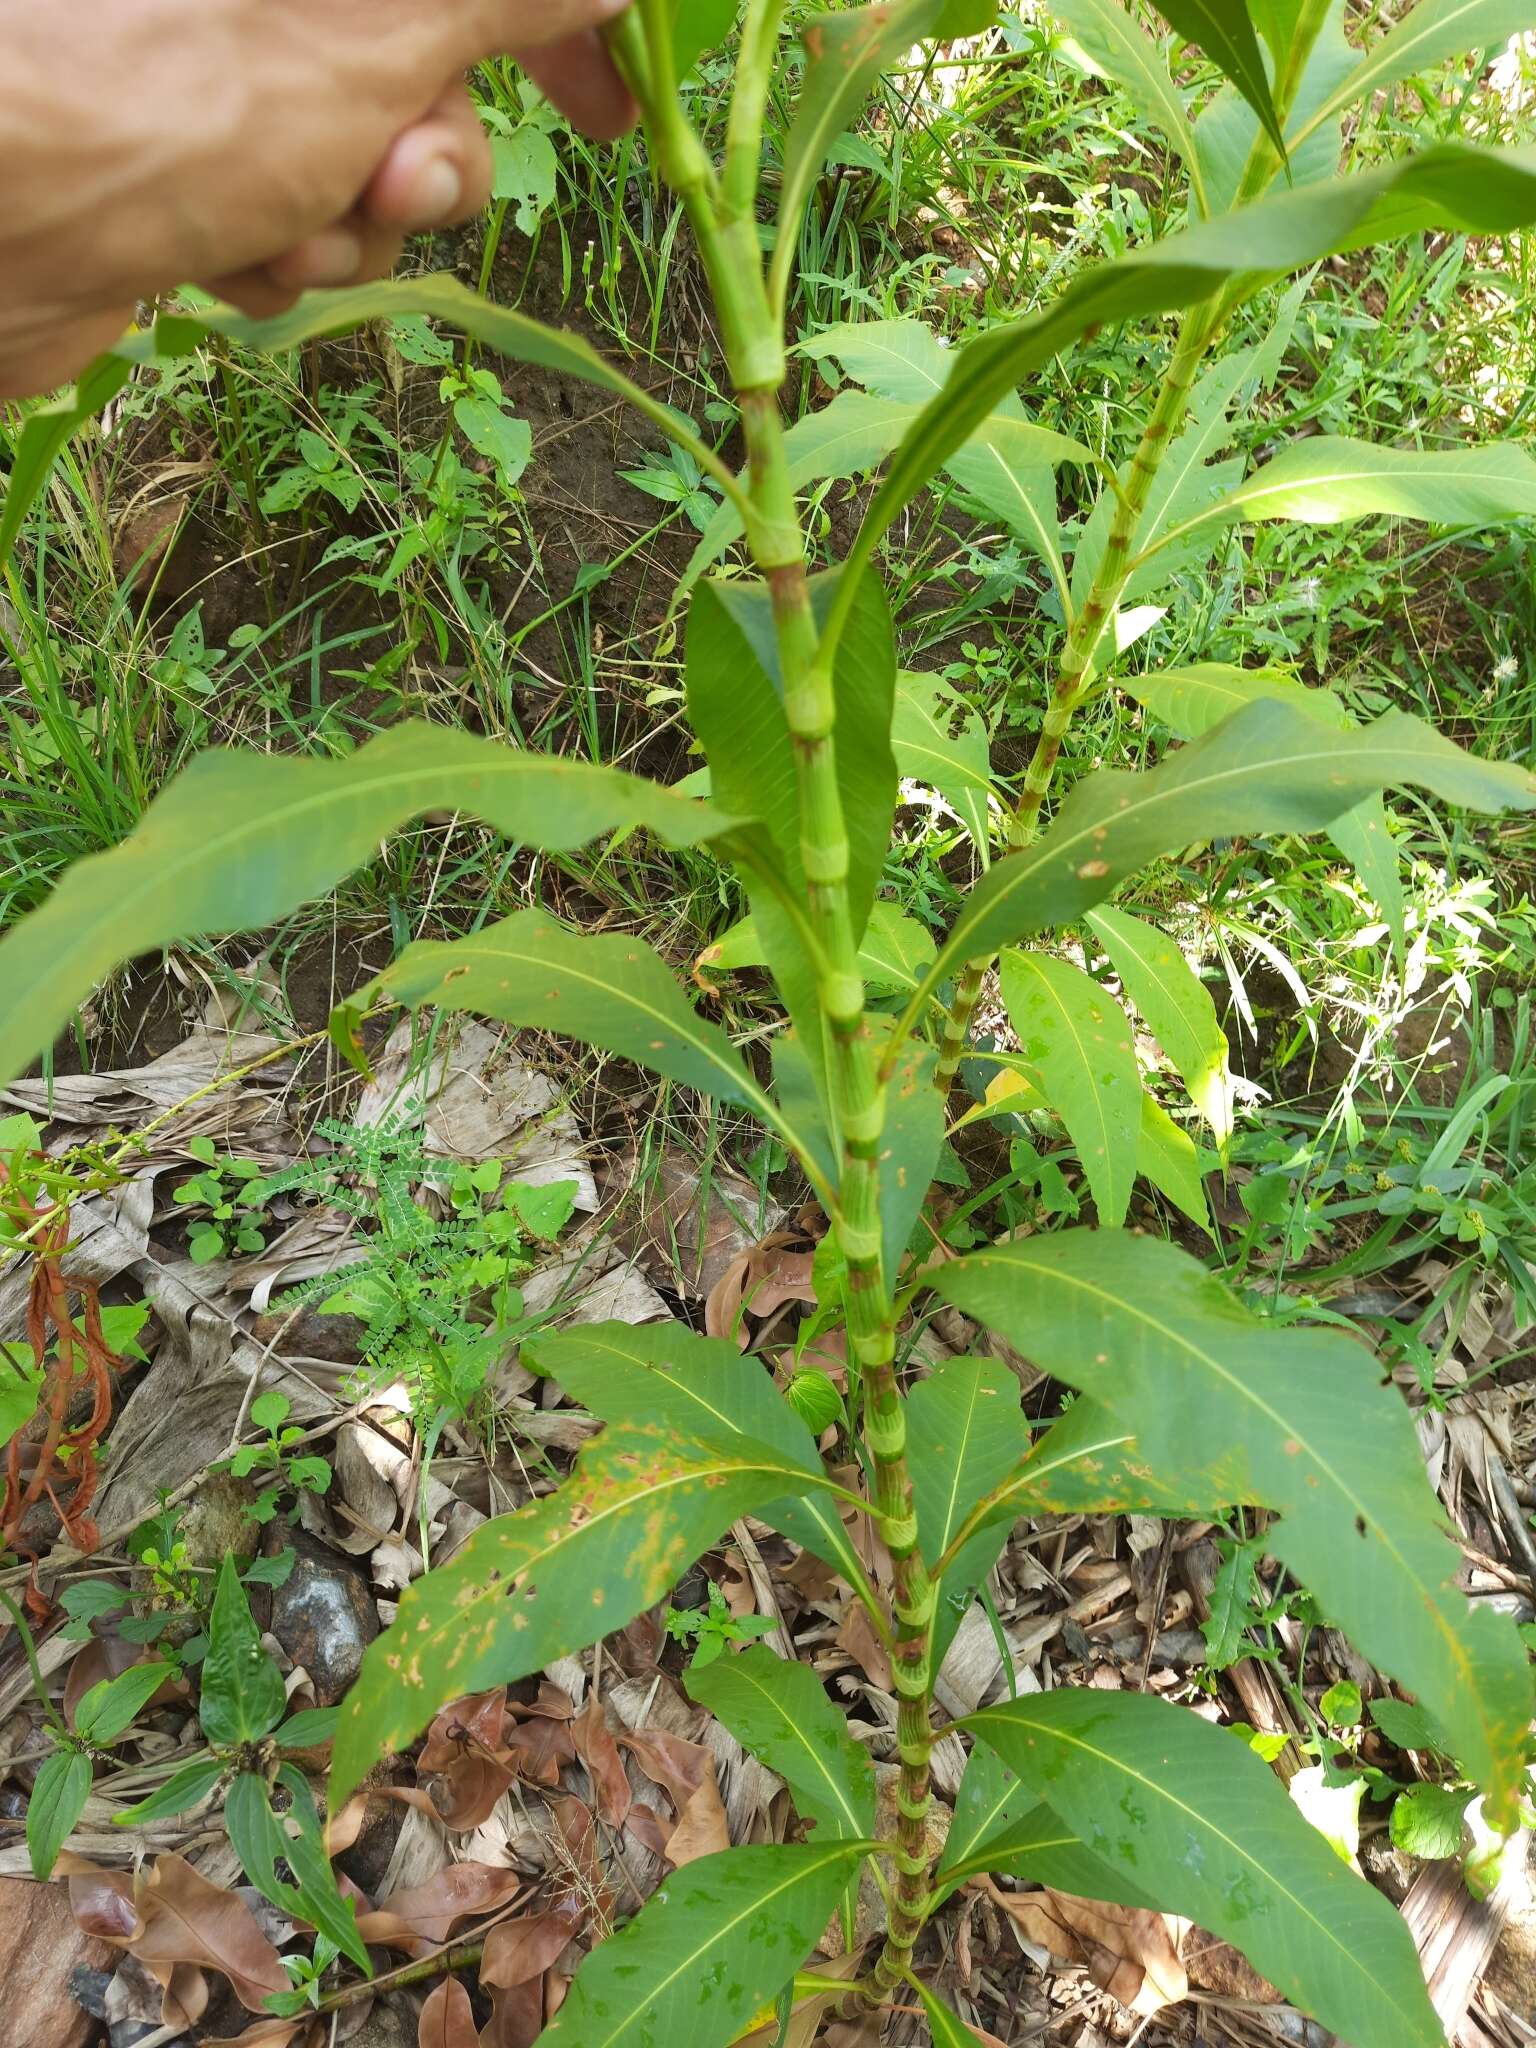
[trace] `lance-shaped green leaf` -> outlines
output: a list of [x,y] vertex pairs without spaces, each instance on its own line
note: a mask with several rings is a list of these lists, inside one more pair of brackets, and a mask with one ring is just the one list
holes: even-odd
[[82,1815],[91,1793],[93,1772],[90,1758],[74,1748],[57,1748],[39,1768],[28,1799],[25,1831],[30,1865],[36,1881],[48,1881],[62,1847]]
[[1096,1860],[1073,1831],[1009,1770],[991,1747],[979,1742],[968,1759],[936,1877],[941,1896],[977,1874],[1008,1874],[1027,1878],[1082,1897],[1105,1899],[1128,1906],[1144,1907],[1152,1903],[1119,1870]]
[[543,2048],[726,2048],[791,1980],[822,1932],[861,1856],[858,1846],[832,1842],[805,1846],[753,1846],[704,1857],[669,1874],[653,1898],[628,1925],[599,1944],[581,1965],[557,2016],[539,2037]]
[[481,1528],[448,1564],[405,1590],[395,1625],[367,1649],[358,1681],[341,1709],[329,1788],[334,1811],[382,1756],[403,1747],[452,1699],[526,1676],[618,1629],[670,1591],[680,1576],[735,1519],[777,1497],[827,1485],[823,1474],[754,1439],[690,1440],[658,1421],[610,1426],[581,1452],[572,1475],[556,1492]]
[[1268,74],[1245,0],[1158,0],[1159,9],[1182,37],[1198,44],[1207,56],[1237,88],[1258,117],[1283,159],[1287,150],[1270,89]]
[[[785,1401],[764,1366],[725,1340],[702,1338],[678,1324],[632,1325],[606,1322],[556,1334],[540,1333],[526,1340],[522,1357],[533,1369],[547,1373],[592,1413],[608,1423],[660,1422],[687,1440],[729,1443],[740,1437],[771,1445],[798,1467],[819,1472],[820,1456],[807,1425]],[[760,1517],[858,1584],[864,1574],[833,1497],[814,1493],[769,1503],[759,1510]]]
[[1193,1102],[1209,1124],[1218,1144],[1224,1144],[1231,1133],[1233,1093],[1226,1038],[1218,1023],[1213,998],[1170,938],[1124,912],[1104,906],[1088,914],[1086,922],[1103,946],[1126,991],[1187,1088]]
[[722,1721],[745,1748],[785,1780],[803,1818],[816,1824],[818,1843],[828,1837],[864,1841],[873,1836],[875,1824],[874,1773],[868,1752],[848,1732],[844,1712],[829,1699],[823,1685],[805,1664],[787,1662],[759,1643],[686,1673],[687,1690]]
[[207,1758],[183,1766],[161,1788],[139,1803],[114,1815],[114,1825],[131,1826],[179,1816],[201,1803],[215,1789],[229,1768],[219,1758]]
[[[919,975],[936,955],[936,942],[931,931],[887,901],[877,901],[872,907],[858,954],[859,971],[872,992],[910,991],[916,987]],[[768,950],[752,916],[740,920],[700,955],[697,966],[722,973],[769,965]]]
[[1211,1234],[1209,1209],[1205,1199],[1198,1154],[1191,1136],[1178,1126],[1149,1092],[1142,1090],[1137,1138],[1137,1172],[1146,1178],[1207,1235]]
[[1185,1915],[1237,1946],[1286,1997],[1359,2048],[1443,2048],[1443,2034],[1425,1990],[1413,1939],[1392,1904],[1342,1861],[1300,1814],[1273,1773],[1229,1732],[1148,1694],[1070,1690],[1028,1696],[970,1717],[968,1725],[1083,1841],[1099,1861],[1124,1874],[1163,1910]]
[[1051,955],[1008,953],[1000,966],[1003,999],[1019,1042],[1021,1055],[1040,1076],[1048,1104],[1060,1117],[1076,1147],[1101,1220],[1118,1224],[1127,1213],[1136,1167],[1141,1088],[1130,1024],[1120,1006],[1081,969]]
[[924,1984],[916,1982],[916,1990],[928,2022],[933,2048],[982,2048],[982,2038]]
[[1319,436],[1291,445],[1212,505],[1167,528],[1155,544],[1161,549],[1197,526],[1276,519],[1318,524],[1345,522],[1374,514],[1389,514],[1444,525],[1482,527],[1536,514],[1536,462],[1515,443],[1494,443],[1475,448],[1420,450],[1381,446],[1344,437]]
[[1193,131],[1182,97],[1171,76],[1164,53],[1118,0],[1051,0],[1051,10],[1094,69],[1119,85],[1144,118],[1150,122],[1185,160],[1202,214],[1209,210]]
[[1492,51],[1533,26],[1528,0],[1419,0],[1375,44],[1311,118],[1308,126],[1331,119],[1374,93],[1411,76],[1425,73],[1448,59],[1474,49]]
[[1000,1360],[986,1358],[957,1358],[946,1361],[911,1390],[907,1398],[908,1451],[921,1554],[930,1568],[949,1550],[978,1500],[992,1492],[1022,1462],[1029,1447],[1029,1432],[1022,1413],[1018,1379]]
[[[942,1099],[932,1082],[937,1059],[931,1047],[914,1040],[903,1048],[885,1090],[885,1118],[878,1158],[883,1270],[887,1288],[895,1288],[935,1174],[944,1140],[945,1121]],[[919,1243],[918,1257],[926,1257],[931,1244]]]
[[527,910],[458,940],[416,942],[354,1000],[354,1007],[386,998],[412,1008],[427,1004],[562,1034],[626,1057],[662,1075],[722,1099],[750,1105],[773,1120],[768,1100],[719,1028],[698,1015],[665,965],[643,941],[616,935],[574,933],[538,910]]
[[1328,254],[1441,226],[1477,232],[1511,231],[1536,217],[1536,150],[1494,151],[1447,143],[1356,178],[1321,180],[1192,227],[1084,273],[1041,313],[989,330],[960,351],[950,376],[897,450],[849,557],[854,566],[866,561],[916,492],[972,434],[1002,398],[1088,328],[1172,310],[1208,297],[1233,282],[1302,268]]
[[1098,771],[1077,784],[1047,833],[1031,848],[996,863],[967,900],[914,1005],[953,968],[1039,930],[1075,922],[1150,861],[1218,836],[1325,830],[1339,815],[1382,787],[1417,786],[1471,809],[1489,811],[1536,808],[1536,777],[1514,765],[1480,761],[1408,714],[1390,713],[1352,732],[1333,732],[1283,703],[1260,701],[1147,772]]
[[448,273],[409,280],[384,280],[342,290],[304,294],[288,312],[267,321],[254,320],[224,305],[197,314],[163,313],[150,330],[132,332],[88,368],[71,395],[30,415],[22,434],[0,523],[0,561],[4,560],[62,445],[78,427],[103,409],[139,363],[149,365],[187,355],[212,336],[220,336],[256,350],[280,352],[321,337],[346,333],[375,321],[422,317],[440,320],[490,346],[508,358],[558,372],[619,395],[675,439],[693,439],[686,422],[625,375],[578,336],[492,303]]
[[982,715],[963,697],[937,676],[903,671],[897,675],[892,744],[899,775],[937,790],[957,812],[978,848],[986,853],[989,837],[989,807],[995,793],[988,737]]
[[[1253,701],[1270,698],[1292,704],[1336,730],[1353,729],[1356,719],[1331,690],[1305,687],[1286,668],[1269,667],[1247,670],[1228,664],[1204,663],[1127,679],[1124,686],[1183,738],[1195,738]],[[1331,822],[1328,832],[1384,915],[1401,952],[1403,925],[1403,900],[1399,863],[1382,798],[1373,794]]]
[[118,1740],[157,1691],[174,1675],[172,1667],[161,1660],[130,1668],[113,1679],[100,1682],[88,1690],[75,1709],[75,1731],[86,1743],[105,1747]]
[[219,1573],[209,1623],[209,1647],[202,1665],[198,1717],[205,1739],[219,1748],[232,1749],[260,1741],[278,1724],[287,1704],[282,1674],[263,1646],[233,1555],[226,1554]]
[[1251,1315],[1200,1263],[1168,1243],[1109,1231],[1073,1230],[977,1252],[934,1274],[937,1291],[1026,1349],[1040,1368],[1089,1394],[1098,1410],[1134,1435],[1137,1455],[1173,1487],[1190,1472],[1226,1500],[1263,1504],[1279,1516],[1265,1540],[1368,1656],[1414,1692],[1451,1737],[1455,1753],[1498,1811],[1508,1812],[1516,1793],[1532,1699],[1531,1676],[1517,1635],[1501,1618],[1472,1607],[1453,1581],[1458,1559],[1427,1478],[1410,1415],[1365,1348],[1337,1332],[1274,1326]]
[[459,811],[523,842],[564,851],[615,828],[644,825],[673,845],[695,844],[728,830],[730,821],[710,807],[615,770],[558,760],[436,726],[411,721],[341,759],[287,759],[228,751],[206,752],[156,799],[131,837],[118,848],[75,864],[47,901],[0,944],[0,1074],[12,1078],[47,1048],[72,1011],[112,969],[142,953],[189,938],[260,929],[319,896],[375,854],[379,841],[426,810]]

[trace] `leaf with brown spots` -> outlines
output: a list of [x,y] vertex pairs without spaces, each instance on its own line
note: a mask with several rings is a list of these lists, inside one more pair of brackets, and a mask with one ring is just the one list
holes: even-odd
[[653,1422],[612,1426],[585,1448],[563,1487],[515,1514],[486,1524],[446,1566],[405,1590],[395,1625],[368,1649],[358,1682],[340,1711],[331,1784],[332,1804],[338,1808],[381,1755],[403,1748],[447,1700],[524,1677],[608,1634],[669,1593],[683,1572],[741,1515],[779,1496],[830,1486],[823,1473],[745,1435],[713,1447]]
[[1427,1477],[1410,1413],[1368,1350],[1341,1333],[1268,1323],[1254,1316],[1197,1260],[1165,1242],[1115,1231],[1075,1229],[972,1252],[934,1275],[940,1294],[1026,1349],[1037,1366],[1088,1395],[1098,1418],[1120,1428],[1169,1492],[1188,1482],[1206,1497],[1262,1505],[1278,1514],[1264,1539],[1368,1657],[1413,1691],[1445,1732],[1458,1760],[1495,1803],[1512,1801],[1521,1778],[1532,1695],[1528,1660],[1509,1622],[1471,1606],[1454,1582],[1458,1558]]

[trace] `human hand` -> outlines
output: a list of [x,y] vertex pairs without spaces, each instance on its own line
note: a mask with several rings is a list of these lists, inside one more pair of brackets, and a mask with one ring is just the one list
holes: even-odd
[[302,288],[387,273],[406,234],[473,215],[489,193],[489,147],[461,81],[466,66],[508,47],[571,117],[598,134],[618,134],[634,112],[595,30],[626,0],[170,0],[78,0],[64,15],[28,0],[0,0],[0,34],[15,60],[0,96],[0,146],[12,181],[0,237],[0,398],[51,388],[75,373],[130,323],[134,303],[186,281],[199,282],[259,316],[282,310]]

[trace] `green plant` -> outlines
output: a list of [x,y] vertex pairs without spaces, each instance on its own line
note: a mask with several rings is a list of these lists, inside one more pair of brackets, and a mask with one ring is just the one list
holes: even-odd
[[[337,1719],[335,1709],[309,1709],[288,1715],[282,1673],[263,1647],[233,1558],[224,1558],[209,1611],[207,1652],[200,1675],[198,1718],[209,1753],[181,1765],[156,1792],[114,1817],[121,1826],[174,1818],[223,1788],[224,1827],[251,1883],[277,1907],[316,1929],[318,1966],[322,1942],[371,1976],[371,1963],[357,1930],[353,1902],[341,1895],[326,1851],[324,1832],[307,1778],[290,1757],[332,1741]],[[167,1671],[162,1667],[139,1667],[124,1676],[138,1679],[144,1669]]]
[[[1157,42],[1107,0],[1062,5],[1073,34],[1137,101],[1189,173],[1191,224],[1150,241],[1135,210],[1117,216],[1109,259],[1083,268],[1046,307],[949,352],[906,323],[840,331],[831,352],[867,382],[787,435],[778,403],[801,222],[827,159],[881,68],[923,38],[986,26],[985,0],[907,0],[812,21],[766,263],[759,217],[765,108],[779,68],[780,0],[747,0],[720,163],[687,119],[670,0],[639,0],[613,36],[646,115],[653,163],[682,199],[712,288],[749,466],[739,477],[687,425],[585,344],[437,279],[312,298],[275,323],[177,314],[125,342],[19,437],[2,547],[59,447],[132,373],[215,336],[271,348],[382,316],[424,314],[630,402],[721,491],[725,509],[700,550],[744,536],[757,576],[694,581],[686,635],[686,708],[709,767],[710,799],[420,724],[333,761],[207,756],[161,797],[127,849],[75,872],[0,948],[12,1000],[0,1022],[0,1067],[33,1058],[99,976],[156,944],[275,920],[370,856],[380,837],[423,810],[455,809],[556,855],[621,830],[730,861],[788,1018],[766,1075],[693,1005],[662,959],[637,938],[577,931],[532,908],[450,942],[419,941],[336,1015],[334,1037],[361,1064],[358,1018],[381,1003],[463,1010],[570,1035],[757,1116],[793,1157],[830,1218],[859,1436],[857,1485],[832,1478],[807,1427],[754,1362],[679,1328],[606,1326],[526,1339],[524,1352],[606,1425],[560,1489],[478,1532],[447,1566],[409,1588],[341,1715],[330,1794],[338,1802],[452,1698],[534,1673],[656,1604],[732,1521],[752,1512],[840,1571],[890,1656],[899,1703],[897,1829],[878,1841],[870,1773],[814,1674],[787,1667],[778,1716],[761,1703],[761,1646],[705,1668],[718,1713],[784,1775],[814,1831],[807,1842],[744,1848],[690,1865],[580,1969],[547,2040],[724,2044],[786,1987],[863,1861],[888,1865],[888,1933],[846,1999],[877,2007],[916,1981],[918,1938],[944,1897],[975,1872],[1022,1873],[1075,1893],[1181,1913],[1240,1945],[1279,1988],[1362,2048],[1440,2041],[1410,1938],[1391,1906],[1348,1872],[1249,1747],[1149,1694],[1056,1690],[981,1710],[959,1724],[975,1744],[942,1860],[928,1846],[935,1671],[1019,1513],[1138,1509],[1211,1518],[1228,1502],[1267,1511],[1266,1551],[1436,1718],[1500,1827],[1513,1821],[1524,1773],[1531,1676],[1515,1630],[1467,1606],[1407,1412],[1364,1349],[1339,1333],[1247,1309],[1199,1259],[1124,1226],[1138,1172],[1193,1208],[1202,1200],[1192,1140],[1144,1093],[1125,1009],[1046,937],[1076,928],[1103,950],[1220,1145],[1231,1131],[1225,1047],[1208,991],[1159,932],[1109,901],[1133,875],[1202,841],[1328,831],[1389,895],[1380,792],[1404,785],[1485,812],[1536,805],[1529,774],[1475,758],[1400,711],[1362,725],[1282,672],[1192,665],[1133,686],[1186,741],[1141,770],[1085,772],[1040,830],[1066,741],[1149,619],[1137,601],[1169,562],[1199,565],[1208,535],[1276,517],[1327,524],[1379,512],[1485,529],[1536,512],[1536,466],[1515,444],[1422,451],[1326,435],[1292,438],[1257,471],[1225,457],[1231,408],[1269,374],[1263,345],[1211,358],[1227,322],[1290,272],[1422,229],[1508,233],[1536,218],[1536,154],[1451,142],[1342,177],[1340,117],[1379,89],[1520,23],[1499,0],[1428,0],[1360,54],[1329,0],[1166,11],[1232,82],[1191,103]],[[939,678],[899,675],[878,550],[913,498],[943,471],[966,494],[1003,501],[1020,544],[1044,562],[1061,620],[1054,679],[1021,789],[1006,801],[979,723]],[[991,963],[1000,955],[1018,1079],[1068,1129],[1098,1221],[928,1259],[922,1208],[943,1156],[946,1104]],[[1138,444],[1122,463],[1034,423],[1016,393],[1092,328],[1180,315]],[[901,773],[924,776],[970,825],[979,870],[942,937],[876,901]],[[958,1358],[903,1391],[897,1331],[918,1298],[939,1297],[1005,1337],[1080,1397],[1032,1443],[1012,1374],[989,1358]],[[885,475],[837,569],[811,577],[797,490],[883,462]],[[889,1606],[870,1583],[843,1515],[870,1520],[892,1563]],[[1060,520],[1052,476],[1066,466],[1103,482],[1081,521]],[[973,2038],[921,1984],[936,2040]]]
[[295,1447],[304,1441],[307,1432],[287,1421],[292,1405],[287,1396],[274,1389],[258,1395],[250,1405],[249,1418],[253,1425],[268,1432],[265,1442],[241,1445],[230,1461],[229,1469],[236,1478],[244,1478],[255,1472],[270,1472],[279,1475],[281,1486],[263,1492],[250,1510],[257,1520],[265,1522],[275,1513],[280,1488],[324,1494],[329,1491],[333,1476],[330,1464],[322,1455],[298,1453]]
[[211,1139],[199,1136],[188,1140],[188,1150],[203,1163],[203,1171],[178,1184],[172,1200],[193,1211],[206,1211],[206,1215],[195,1220],[189,1232],[188,1252],[195,1263],[206,1264],[225,1256],[258,1254],[265,1248],[264,1219],[272,1191],[257,1161],[221,1157]]
[[719,1585],[710,1582],[707,1606],[701,1609],[678,1609],[669,1605],[663,1617],[666,1634],[677,1642],[695,1644],[689,1671],[696,1672],[714,1662],[727,1647],[746,1643],[771,1632],[776,1624],[769,1618],[757,1615],[734,1616]]

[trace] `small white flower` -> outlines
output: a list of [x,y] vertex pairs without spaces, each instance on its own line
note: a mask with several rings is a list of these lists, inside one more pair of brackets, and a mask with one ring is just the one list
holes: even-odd
[[1519,664],[1514,656],[1506,655],[1497,662],[1492,672],[1493,681],[1499,684],[1511,682],[1518,676]]
[[1321,587],[1320,577],[1314,575],[1300,578],[1294,587],[1294,596],[1297,602],[1306,609],[1313,610],[1317,608]]

